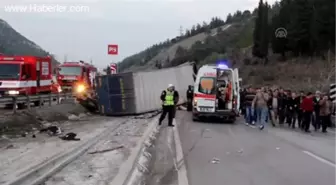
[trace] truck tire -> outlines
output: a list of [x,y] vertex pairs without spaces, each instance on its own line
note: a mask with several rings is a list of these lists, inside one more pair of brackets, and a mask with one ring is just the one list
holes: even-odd
[[18,110],[23,109],[25,108],[25,103],[18,103],[17,105],[17,109],[20,109]]
[[43,102],[38,101],[34,101],[34,106],[38,107],[40,104],[40,102],[42,106],[43,104]]
[[194,122],[198,122],[199,120],[200,119],[196,116],[192,115],[192,119]]

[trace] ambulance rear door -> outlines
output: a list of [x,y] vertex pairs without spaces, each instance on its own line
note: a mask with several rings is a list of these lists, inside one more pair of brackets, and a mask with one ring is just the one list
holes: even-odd
[[236,98],[236,110],[239,111],[240,109],[240,84],[239,79],[240,81],[238,68],[234,68],[236,69],[233,69],[233,74],[234,84],[233,82],[234,86],[234,94]]

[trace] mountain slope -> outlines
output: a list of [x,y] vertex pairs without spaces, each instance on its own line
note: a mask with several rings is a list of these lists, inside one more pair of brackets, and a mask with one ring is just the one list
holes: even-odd
[[133,65],[128,67],[125,71],[151,70],[156,68],[156,64],[159,63],[164,66],[169,66],[169,62],[175,58],[179,47],[184,48],[182,49],[188,50],[197,42],[203,42],[210,36],[216,36],[218,33],[219,28],[223,31],[224,31],[229,28],[230,28],[231,24],[226,24],[226,25],[218,27],[218,28],[211,29],[208,33],[203,32],[193,36],[189,37],[169,46],[165,48],[164,48],[148,61],[147,61],[145,65]]
[[[42,49],[42,48],[22,35],[13,28],[5,21],[1,19],[0,20],[0,53],[2,53],[6,55],[27,55],[40,56],[44,56],[51,55],[51,54]],[[53,66],[57,65],[58,63],[53,57]]]

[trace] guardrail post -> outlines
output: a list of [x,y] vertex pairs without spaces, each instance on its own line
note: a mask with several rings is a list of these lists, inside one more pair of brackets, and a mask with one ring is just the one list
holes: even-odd
[[64,100],[68,99],[67,98],[67,95],[64,91]]
[[26,103],[28,111],[30,108],[31,110],[30,101],[30,97],[28,96],[26,96]]
[[49,97],[49,106],[52,106],[52,94],[50,92]]
[[43,100],[40,94],[39,96],[39,108],[43,107],[42,106],[42,100]]
[[13,101],[13,113],[15,114],[17,111],[17,98],[16,97],[12,97]]
[[57,104],[60,104],[61,96],[60,98],[60,93],[57,93]]

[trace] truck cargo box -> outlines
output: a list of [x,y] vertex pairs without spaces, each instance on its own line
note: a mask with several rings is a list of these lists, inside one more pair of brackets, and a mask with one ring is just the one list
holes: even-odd
[[153,111],[161,109],[162,105],[160,98],[160,96],[163,90],[167,89],[168,84],[175,84],[175,89],[179,92],[180,98],[180,102],[186,102],[186,93],[188,85],[194,85],[193,72],[193,65],[188,63],[188,64],[171,68],[147,72],[124,73],[100,76],[97,77],[96,83],[99,108],[100,113],[106,116],[139,114]]

